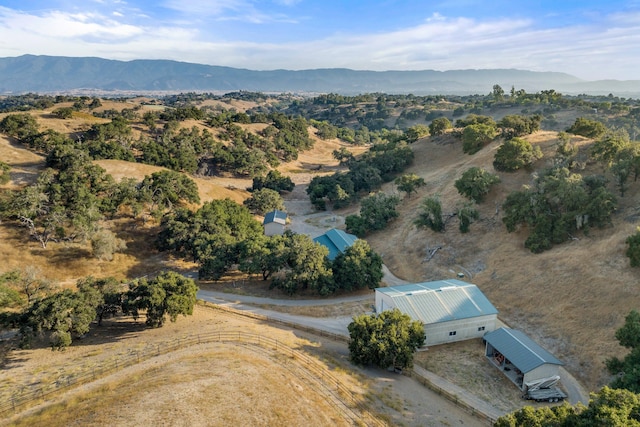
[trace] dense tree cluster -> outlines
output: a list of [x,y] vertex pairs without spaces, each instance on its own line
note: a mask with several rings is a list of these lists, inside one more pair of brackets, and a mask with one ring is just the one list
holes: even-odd
[[97,224],[107,216],[112,217],[123,207],[130,207],[133,215],[139,215],[146,206],[151,213],[160,215],[165,211],[186,202],[197,203],[199,199],[197,187],[193,181],[184,175],[171,171],[156,172],[139,183],[131,179],[123,180],[118,183],[99,166],[93,163],[86,152],[65,144],[50,151],[46,161],[49,167],[42,172],[35,183],[11,193],[6,201],[0,208],[0,216],[14,220],[26,228],[30,236],[39,242],[44,249],[50,241],[74,241],[93,240],[95,256],[110,258],[107,253],[125,248],[115,236],[108,236]]
[[279,193],[290,192],[294,189],[295,185],[289,177],[282,175],[278,170],[271,170],[264,176],[260,176],[254,177],[251,191],[259,190],[265,188],[277,191]]
[[247,208],[227,199],[208,202],[195,212],[179,209],[164,218],[159,239],[159,247],[164,250],[172,250],[199,263],[199,278],[217,280],[235,266],[241,271],[251,274],[260,274],[264,280],[272,279],[271,287],[280,289],[286,293],[292,294],[306,290],[323,295],[339,291],[356,289],[362,286],[377,287],[381,279],[381,260],[364,241],[359,242],[332,262],[327,259],[328,252],[327,248],[313,241],[309,236],[292,233],[273,236],[264,236],[262,227],[252,216]]
[[359,215],[348,215],[345,219],[345,224],[348,231],[360,237],[365,235],[370,232],[384,229],[389,222],[398,217],[398,213],[396,208],[400,201],[398,197],[394,195],[387,195],[381,192],[369,195],[361,200],[361,206]]
[[125,312],[132,314],[136,319],[141,311],[145,313],[147,325],[154,327],[162,327],[167,317],[174,323],[179,315],[191,315],[196,301],[196,296],[198,289],[194,281],[175,272],[165,272],[154,278],[150,279],[144,278],[133,281],[125,295],[124,308]]
[[587,407],[580,403],[574,406],[565,403],[557,406],[535,408],[528,406],[501,417],[494,423],[495,427],[546,426],[569,427],[608,426],[625,427],[640,427],[640,395],[634,393],[627,390],[616,390],[605,387],[597,393],[593,393]]
[[617,206],[615,198],[605,187],[606,182],[603,177],[593,176],[583,177],[578,174],[572,174],[567,168],[552,168],[542,172],[537,178],[533,186],[509,194],[503,206],[504,212],[503,220],[509,232],[514,232],[519,225],[527,225],[530,234],[524,245],[536,254],[549,249],[555,244],[561,243],[571,238],[580,230],[585,230],[592,226],[603,227],[610,224],[611,216]]
[[243,204],[249,208],[255,214],[263,215],[270,211],[277,210],[284,211],[285,209],[284,201],[277,191],[267,188],[263,188],[258,190],[254,190],[250,198],[244,200]]
[[384,368],[407,368],[413,366],[413,353],[424,344],[426,338],[422,322],[412,320],[409,316],[396,309],[383,311],[377,314],[356,316],[348,326],[350,337],[349,345],[350,357],[353,362],[359,365],[372,365]]
[[429,126],[429,133],[434,136],[442,135],[448,130],[452,128],[452,124],[451,124],[450,120],[445,117],[440,117],[442,118],[437,118],[432,121]]
[[502,118],[497,124],[497,125],[501,130],[502,137],[508,140],[512,138],[519,137],[534,133],[540,129],[540,125],[542,120],[542,115],[536,114],[532,116],[508,115]]
[[390,142],[382,144],[373,145],[369,151],[358,158],[351,158],[347,163],[350,170],[346,173],[339,173],[329,176],[314,177],[308,187],[307,192],[313,205],[319,209],[324,209],[328,200],[336,208],[345,207],[359,193],[368,193],[378,189],[382,183],[391,180],[396,173],[400,172],[410,165],[414,156],[410,147],[403,143]]
[[22,95],[1,97],[0,102],[0,112],[4,113],[8,112],[25,111],[37,109],[44,109],[53,107],[57,102],[63,102],[66,98],[63,96],[54,97],[49,95],[41,95],[32,93]]
[[471,124],[464,127],[462,134],[463,152],[467,154],[474,154],[481,150],[486,145],[492,141],[498,134],[496,127],[488,124],[479,123],[477,124]]
[[163,273],[152,279],[141,279],[130,284],[128,291],[126,285],[111,277],[99,279],[90,277],[78,280],[74,289],[54,290],[47,281],[38,277],[37,270],[32,268],[0,274],[0,308],[12,308],[0,314],[0,323],[19,329],[22,347],[29,347],[35,337],[44,337],[48,339],[52,349],[63,349],[71,345],[73,339],[84,336],[90,329],[92,323],[102,324],[103,319],[126,313],[132,313],[136,319],[140,313],[146,314],[147,324],[161,327],[167,314],[173,322],[179,314],[186,315],[191,314],[195,303],[197,288],[193,280],[184,277],[176,273]]
[[610,386],[617,389],[625,389],[635,393],[640,393],[640,372],[638,372],[638,366],[640,366],[640,312],[633,310],[625,317],[625,324],[615,332],[615,336],[620,345],[628,349],[629,353],[623,358],[612,357],[606,361],[607,367],[610,373],[615,376]]
[[498,149],[494,157],[493,166],[497,171],[512,172],[531,166],[537,160],[543,157],[541,149],[537,146],[533,146],[527,140],[515,137],[504,142]]
[[582,117],[578,117],[572,126],[565,131],[569,133],[586,137],[596,139],[604,135],[607,129],[605,125],[598,121],[592,120]]

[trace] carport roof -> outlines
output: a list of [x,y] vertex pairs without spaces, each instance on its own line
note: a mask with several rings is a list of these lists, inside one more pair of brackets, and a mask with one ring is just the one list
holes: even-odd
[[524,373],[529,372],[538,367],[544,364],[548,364],[563,365],[563,363],[523,333],[517,330],[503,327],[488,333],[484,336],[485,341],[501,353],[516,367]]

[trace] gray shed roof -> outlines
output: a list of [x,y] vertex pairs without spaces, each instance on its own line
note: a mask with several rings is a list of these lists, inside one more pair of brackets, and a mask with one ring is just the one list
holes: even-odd
[[285,212],[277,210],[273,210],[275,211],[268,212],[265,216],[263,221],[263,225],[265,225],[269,223],[274,223],[274,222],[282,225],[286,225],[287,214]]
[[457,280],[440,280],[442,281],[427,282],[375,289],[376,291],[390,296],[398,309],[424,324],[429,324],[488,315],[499,313],[496,309],[476,285]]
[[524,373],[529,372],[538,367],[544,364],[564,365],[550,353],[528,337],[528,336],[518,330],[502,327],[485,335],[484,340],[501,353],[515,366]]

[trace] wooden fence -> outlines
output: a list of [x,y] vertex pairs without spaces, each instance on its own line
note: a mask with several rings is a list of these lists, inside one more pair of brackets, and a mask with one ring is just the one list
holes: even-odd
[[386,426],[369,412],[362,395],[352,390],[338,379],[323,365],[317,360],[274,339],[252,333],[221,331],[182,337],[161,345],[150,345],[141,350],[136,350],[127,355],[92,368],[82,373],[62,377],[50,384],[43,384],[17,391],[7,402],[0,402],[0,415],[6,417],[51,398],[55,395],[83,384],[89,383],[116,371],[154,357],[169,353],[192,346],[217,342],[242,345],[267,355],[276,353],[284,355],[294,360],[309,373],[308,379],[315,382],[320,389],[326,391],[327,401],[346,417],[352,420],[354,424],[372,426]]

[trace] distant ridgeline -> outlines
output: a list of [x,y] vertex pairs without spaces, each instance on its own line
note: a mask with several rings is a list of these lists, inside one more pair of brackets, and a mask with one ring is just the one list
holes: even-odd
[[278,70],[260,71],[163,60],[136,60],[128,62],[89,57],[64,57],[24,55],[19,57],[0,58],[0,93],[9,94],[32,92],[69,92],[73,91],[124,92],[165,92],[197,91],[226,92],[239,90],[269,92],[326,93],[356,94],[377,92],[402,94],[411,93],[418,95],[433,94],[456,94],[461,95],[489,93],[494,83],[509,88],[513,86],[532,92],[551,88],[569,94],[614,94],[618,96],[640,96],[640,81],[584,81],[568,74],[555,72],[537,72],[509,69],[436,71],[432,70],[410,71],[361,71],[346,69]]

